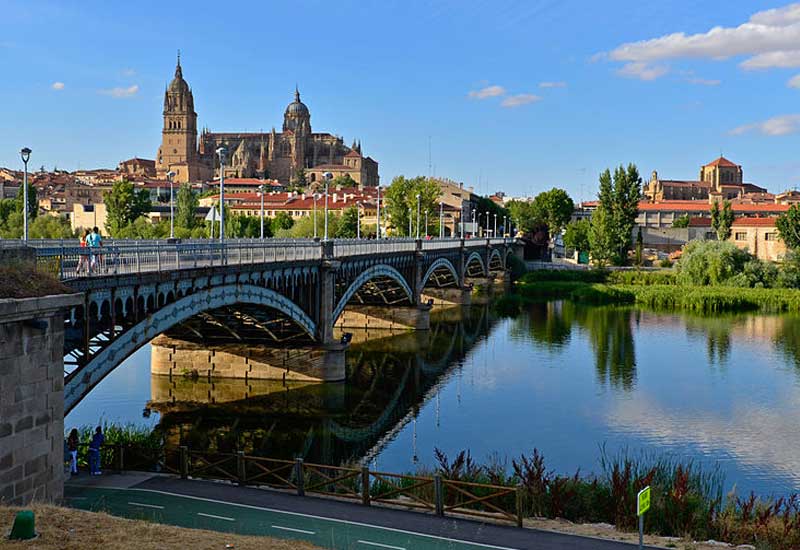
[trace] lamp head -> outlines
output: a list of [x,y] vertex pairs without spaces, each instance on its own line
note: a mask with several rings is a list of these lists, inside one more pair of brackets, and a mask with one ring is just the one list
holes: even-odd
[[219,157],[222,163],[223,161],[224,163],[225,158],[227,155],[228,151],[226,147],[222,146],[216,149],[216,153]]
[[169,171],[170,172],[167,172],[166,176],[170,182],[175,175],[176,175],[174,171]]
[[31,152],[32,152],[30,148],[26,147],[19,152],[24,163],[27,163],[30,157]]
[[332,180],[333,178],[333,174],[330,172],[326,172],[323,174],[323,178],[326,180]]

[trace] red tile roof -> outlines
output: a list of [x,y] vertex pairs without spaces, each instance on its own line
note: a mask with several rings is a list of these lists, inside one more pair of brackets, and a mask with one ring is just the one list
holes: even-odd
[[714,166],[735,167],[739,166],[735,164],[722,156],[719,157],[719,158],[704,166]]
[[777,218],[775,215],[770,217],[743,217],[734,219],[732,225],[736,227],[774,227]]
[[360,158],[362,155],[355,150],[351,150],[350,152],[343,156],[348,157],[356,157]]

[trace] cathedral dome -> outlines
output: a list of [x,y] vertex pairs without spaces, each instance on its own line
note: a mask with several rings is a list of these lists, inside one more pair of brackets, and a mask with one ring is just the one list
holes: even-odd
[[295,95],[295,100],[287,106],[285,113],[287,115],[294,115],[296,116],[301,115],[305,116],[309,115],[309,110],[305,104],[300,101],[300,95],[298,90],[296,88]]
[[182,76],[182,70],[180,64],[178,62],[173,80],[170,83],[168,87],[169,92],[176,93],[184,93],[184,94],[189,92],[189,87],[187,83]]

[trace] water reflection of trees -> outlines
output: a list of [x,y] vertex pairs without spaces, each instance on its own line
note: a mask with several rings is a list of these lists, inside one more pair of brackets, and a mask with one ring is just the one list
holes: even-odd
[[730,355],[732,342],[731,331],[736,326],[739,319],[733,316],[686,316],[685,321],[686,330],[689,337],[698,336],[705,337],[708,362],[712,365],[724,366],[727,362]]
[[575,303],[567,301],[550,301],[531,304],[527,309],[527,314],[520,315],[511,326],[510,331],[512,338],[530,339],[552,351],[559,350],[569,343],[575,315]]
[[774,336],[774,343],[777,348],[789,361],[793,362],[795,370],[800,374],[800,317],[794,315],[782,317],[782,321]]

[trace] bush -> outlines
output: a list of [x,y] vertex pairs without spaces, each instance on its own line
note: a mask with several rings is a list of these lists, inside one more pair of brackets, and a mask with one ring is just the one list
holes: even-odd
[[663,268],[670,268],[673,266],[673,262],[669,258],[665,258],[660,261],[659,265]]
[[631,271],[616,271],[609,273],[606,283],[611,284],[640,285],[651,285],[655,284],[664,285],[672,285],[677,284],[677,278],[675,273],[671,271],[644,271],[635,270]]
[[682,255],[677,265],[678,279],[680,283],[700,286],[725,284],[731,278],[744,271],[744,266],[753,258],[748,252],[740,249],[730,242],[695,240],[690,242],[684,247]]
[[753,258],[745,264],[742,272],[729,279],[728,283],[730,286],[754,288],[770,288],[776,285],[778,274],[778,270],[773,264]]
[[796,252],[789,252],[785,257],[777,276],[775,286],[781,288],[791,288],[795,289],[800,288],[800,255]]
[[608,271],[600,269],[582,270],[535,270],[527,273],[520,279],[524,283],[533,283],[543,281],[578,282],[592,283],[599,282],[605,282],[608,275]]

